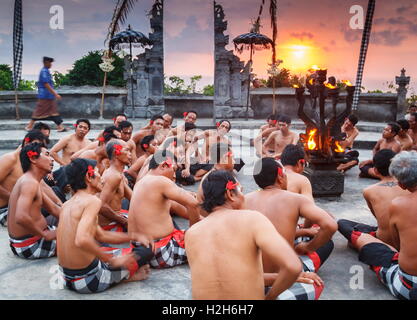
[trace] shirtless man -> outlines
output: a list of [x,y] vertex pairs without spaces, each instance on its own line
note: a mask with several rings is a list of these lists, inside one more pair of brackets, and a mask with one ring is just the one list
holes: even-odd
[[417,247],[415,244],[417,241],[417,209],[415,205],[417,198],[417,153],[404,151],[395,156],[390,166],[390,172],[397,180],[400,187],[411,192],[407,195],[398,197],[393,200],[389,208],[389,224],[394,245],[393,247],[368,234],[364,233],[357,239],[356,246],[359,252],[359,260],[371,266],[371,268],[376,274],[378,278],[389,290],[396,298],[403,300],[417,300]]
[[[17,181],[23,174],[19,156],[22,148],[28,144],[34,142],[45,145],[46,141],[45,136],[38,130],[32,130],[27,133],[24,138],[21,145],[14,151],[3,155],[0,158],[0,225],[5,226],[7,225],[8,206],[10,195]],[[52,202],[62,205],[61,201],[55,194],[51,188],[42,180],[41,183],[42,196],[50,198]]]
[[344,172],[350,169],[359,164],[359,152],[353,149],[353,145],[355,140],[359,134],[359,131],[356,126],[359,120],[354,114],[350,114],[345,120],[341,128],[341,132],[346,135],[346,139],[339,142],[340,146],[345,149],[345,159],[344,163],[340,164],[337,169],[342,172]]
[[121,131],[121,140],[125,141],[128,145],[129,146],[132,157],[132,163],[136,161],[137,157],[136,156],[136,145],[134,141],[132,139],[133,125],[131,122],[127,121],[122,121],[119,125],[119,127]]
[[[198,116],[198,114],[196,111],[192,110],[183,113],[184,118],[183,119],[185,123],[190,123],[195,124],[197,120]],[[172,128],[170,134],[169,132],[169,136],[180,136],[183,134],[184,130],[184,125],[180,125],[182,126],[177,126],[176,128]]]
[[397,136],[396,135],[396,140],[400,143],[402,152],[403,151],[408,151],[412,150],[413,144],[413,140],[408,133],[409,128],[410,130],[410,125],[408,121],[404,119],[400,120],[398,120],[397,123],[400,127],[401,129]]
[[53,160],[48,151],[42,143],[31,143],[22,148],[20,155],[20,162],[24,173],[17,181],[11,193],[9,201],[8,230],[11,250],[16,256],[26,259],[37,259],[55,256],[56,252],[56,240],[55,227],[48,226],[47,222],[41,212],[41,207],[45,208],[50,212],[55,214],[58,218],[60,209],[46,197],[43,197],[40,185],[44,176],[51,172],[53,168]]
[[231,128],[231,123],[227,120],[221,120],[216,123],[217,129],[215,130],[206,130],[201,134],[194,136],[194,143],[201,139],[205,139],[202,148],[202,157],[201,161],[204,163],[210,162],[210,149],[212,145],[221,142],[226,144],[231,145],[231,143],[226,134],[230,132]]
[[[294,132],[290,131],[291,119],[287,116],[283,115],[278,119],[278,124],[279,130],[276,131],[270,134],[268,138],[265,142],[263,146],[263,156],[269,157],[273,157],[277,159],[281,157],[282,152],[287,145],[292,144],[296,145],[300,137]],[[269,150],[268,146],[272,143],[273,148]]]
[[[378,141],[373,150],[374,155],[380,150],[385,149],[389,149],[398,154],[401,150],[401,146],[399,142],[395,138],[400,130],[400,126],[396,123],[392,122],[385,127],[383,131],[382,138]],[[374,171],[374,165],[372,160],[366,160],[359,163],[359,168],[361,172],[359,176],[362,178],[369,178],[378,179],[378,177]]]
[[48,124],[41,122],[36,122],[34,126],[33,125],[33,130],[40,130],[42,134],[46,137],[46,146],[49,145],[50,141],[49,139],[51,130],[50,126]]
[[104,231],[97,223],[102,201],[95,195],[101,192],[103,186],[100,174],[95,166],[96,162],[92,160],[80,159],[74,159],[66,169],[69,183],[74,191],[72,198],[63,205],[57,232],[57,240],[59,244],[57,252],[60,268],[64,276],[66,287],[79,293],[94,293],[101,292],[122,281],[136,281],[146,279],[149,272],[149,265],[145,264],[154,255],[150,249],[142,248],[142,250],[116,249],[110,254],[106,253],[103,249],[99,247],[98,242],[119,244],[131,241],[126,233],[120,233]]
[[377,227],[372,226],[344,219],[338,221],[339,230],[349,241],[349,243],[354,249],[358,238],[362,233],[369,233],[389,245],[394,246],[389,225],[389,208],[393,199],[397,197],[409,194],[409,192],[401,188],[395,178],[389,175],[389,169],[391,161],[395,154],[392,150],[385,149],[380,151],[373,157],[373,162],[375,166],[375,172],[380,178],[380,182],[364,189],[363,195],[371,212],[377,220]]
[[[86,138],[91,126],[88,119],[80,119],[76,121],[74,133],[64,137],[59,140],[58,143],[53,146],[50,152],[54,160],[62,166],[69,164],[71,160],[71,156],[78,151],[82,149],[92,142]],[[62,158],[57,154],[62,150]]]
[[127,180],[123,173],[125,166],[130,165],[131,163],[131,156],[128,145],[123,140],[113,140],[107,143],[106,148],[107,155],[110,160],[110,167],[104,171],[102,178],[103,180],[104,186],[100,194],[100,198],[102,202],[102,207],[99,218],[99,223],[106,231],[123,231],[127,226],[127,221],[126,212],[122,210],[122,200],[125,198],[130,201],[131,200],[132,190],[129,188]]
[[413,141],[413,145],[412,150],[417,150],[417,113],[411,113],[409,117],[410,121],[409,119],[410,128],[408,131],[408,133],[412,139]]
[[[192,289],[192,298],[206,300],[246,300],[265,299],[274,300],[295,282],[301,270],[301,264],[293,250],[277,231],[268,219],[258,212],[244,209],[245,199],[240,186],[231,173],[226,171],[214,171],[209,174],[203,183],[204,201],[202,205],[209,214],[207,218],[194,225],[186,232],[185,241],[191,271]],[[276,275],[272,281],[268,281],[267,285],[272,287],[265,296],[265,279],[262,267],[262,255],[268,255],[275,267],[274,271]]]
[[146,136],[150,135],[154,135],[159,145],[164,140],[158,140],[163,138],[161,137],[157,137],[158,132],[163,128],[164,120],[161,116],[153,116],[151,119],[149,128],[143,128],[133,135],[132,139],[136,145],[136,157],[138,158],[144,154],[144,151],[140,147],[139,145],[142,139]]
[[310,199],[314,201],[312,193],[312,187],[310,182],[308,178],[301,173],[303,173],[306,161],[305,158],[305,153],[303,148],[297,145],[291,145],[286,146],[282,154],[281,159],[282,164],[286,170],[288,183],[287,190],[295,193],[303,195]]
[[133,190],[133,194],[128,216],[128,229],[129,235],[133,241],[136,241],[135,247],[142,245],[148,247],[150,242],[155,248],[155,255],[150,262],[151,267],[160,268],[173,267],[187,262],[187,258],[184,245],[184,231],[175,229],[170,213],[171,202],[174,201],[185,207],[188,213],[190,226],[199,221],[200,217],[197,211],[198,204],[196,199],[188,192],[180,188],[174,183],[174,179],[176,164],[173,159],[173,154],[165,150],[158,150],[153,156],[149,164],[149,171],[147,175],[137,182]]
[[137,180],[139,172],[144,165],[147,161],[155,152],[157,148],[157,143],[153,135],[151,135],[143,138],[141,142],[140,141],[140,146],[145,153],[140,157],[131,165],[129,169],[126,170],[125,175],[128,180],[130,186],[132,190]]
[[[337,224],[329,214],[314,204],[314,202],[304,196],[287,191],[287,179],[286,170],[277,161],[272,158],[264,158],[257,161],[254,168],[254,177],[255,181],[261,190],[250,193],[245,196],[245,200],[246,208],[259,211],[269,219],[278,231],[290,245],[293,245],[298,237],[308,237],[310,241],[306,242],[302,241],[297,243],[294,248],[299,255],[302,262],[304,272],[316,272],[329,256],[333,249],[332,235],[337,231]],[[309,298],[317,299],[321,293],[322,289],[319,279],[314,284],[302,286],[301,292],[306,291]],[[263,263],[265,273],[273,273],[275,269],[272,261],[269,256],[263,255]],[[312,223],[319,226],[307,229],[297,229],[297,224],[300,217],[303,217]]]
[[[272,114],[268,116],[267,120],[267,124],[261,126],[259,134],[255,139],[254,141],[254,145],[256,152],[257,156],[260,157],[262,156],[263,145],[264,143],[269,137],[272,133],[278,130],[279,130],[278,124],[278,120],[280,117],[279,115],[275,115],[275,116]],[[265,147],[269,150],[273,150],[273,143],[271,142],[270,144]]]

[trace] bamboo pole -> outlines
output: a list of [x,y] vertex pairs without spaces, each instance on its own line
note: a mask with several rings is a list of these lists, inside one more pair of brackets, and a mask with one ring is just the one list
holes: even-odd
[[101,104],[100,109],[100,113],[99,120],[103,120],[104,119],[103,115],[104,111],[104,98],[106,85],[107,77],[107,72],[105,72],[104,76],[102,92]]

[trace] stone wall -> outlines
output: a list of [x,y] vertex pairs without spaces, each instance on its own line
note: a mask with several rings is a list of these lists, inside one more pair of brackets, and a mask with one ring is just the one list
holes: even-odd
[[[63,98],[59,105],[59,110],[64,118],[76,118],[81,117],[98,118],[101,99],[101,88],[95,87],[82,87],[80,88],[65,88],[56,90]],[[361,121],[384,122],[395,120],[397,112],[397,94],[362,94],[358,110]],[[213,96],[165,96],[166,111],[177,117],[182,117],[183,111],[196,110],[201,118],[212,118]],[[115,113],[123,112],[125,105],[127,93],[126,89],[113,87],[108,87],[106,91],[104,113],[105,118],[112,118]],[[263,119],[272,112],[272,89],[262,89],[251,90],[252,105],[256,119]],[[298,106],[294,94],[294,90],[290,88],[279,88],[277,96],[277,103],[279,113],[284,113],[296,119]],[[0,91],[0,119],[15,119],[14,92],[6,91]],[[36,92],[28,91],[19,93],[19,107],[21,118],[29,119],[36,104]],[[340,97],[338,106],[340,110],[344,107],[345,97],[343,92]],[[307,111],[309,104],[309,98],[306,99]],[[328,103],[329,113],[331,107]]]

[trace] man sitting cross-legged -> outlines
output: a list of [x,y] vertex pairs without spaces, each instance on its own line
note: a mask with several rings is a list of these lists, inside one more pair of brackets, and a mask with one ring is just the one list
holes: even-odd
[[[277,230],[287,241],[291,245],[295,245],[295,251],[299,254],[303,264],[303,268],[304,272],[316,272],[329,256],[333,249],[332,235],[337,231],[337,224],[329,214],[314,204],[314,202],[304,196],[287,191],[287,177],[284,169],[280,163],[272,158],[264,158],[257,161],[254,168],[254,177],[255,181],[261,190],[250,193],[246,196],[246,207],[260,212],[270,219]],[[309,299],[318,299],[322,288],[316,286],[320,281],[313,284],[300,287],[301,293],[301,297],[307,295]],[[303,217],[313,224],[317,225],[318,228],[305,229],[297,230],[297,224],[300,217]],[[273,272],[274,268],[272,261],[267,255],[264,255],[264,269],[266,273]],[[309,242],[301,241],[295,244],[297,238],[303,236],[308,237]],[[309,275],[303,273],[303,277],[308,277]]]
[[389,169],[391,162],[395,155],[393,151],[388,149],[384,149],[377,152],[373,160],[375,167],[375,174],[380,178],[381,182],[368,187],[363,191],[363,195],[371,212],[377,220],[377,227],[364,224],[348,220],[342,219],[338,221],[339,230],[348,240],[351,247],[355,248],[358,237],[363,233],[369,233],[382,241],[394,247],[394,245],[389,224],[389,208],[392,201],[397,197],[409,194],[409,192],[400,187],[396,179],[389,174]]
[[[270,114],[267,118],[267,124],[261,126],[260,129],[258,136],[254,139],[254,145],[256,152],[257,157],[262,157],[263,153],[263,144],[273,132],[279,130],[278,123],[278,119],[281,117],[278,115]],[[267,147],[266,145],[267,150],[269,150],[273,148],[273,143],[271,142]]]
[[98,246],[98,241],[112,244],[121,244],[131,241],[126,233],[121,233],[104,231],[97,223],[101,202],[96,194],[101,192],[103,186],[102,181],[94,160],[83,159],[79,158],[72,161],[67,167],[66,171],[69,183],[74,193],[71,199],[63,205],[57,232],[57,240],[59,244],[57,252],[59,263],[67,288],[80,293],[94,293],[101,292],[122,281],[136,281],[146,279],[150,271],[147,263],[153,255],[151,248],[132,248],[114,249],[111,255]]
[[188,192],[178,187],[174,182],[176,166],[172,153],[165,150],[158,150],[153,156],[149,164],[149,173],[137,182],[134,188],[128,216],[128,233],[132,240],[137,242],[133,245],[139,246],[144,245],[148,247],[149,243],[153,243],[155,248],[155,255],[150,262],[151,266],[157,268],[173,267],[187,262],[187,258],[184,245],[184,231],[175,228],[170,212],[171,206],[173,201],[178,203],[186,208],[188,212],[190,226],[199,221],[200,217],[197,212],[197,200]]
[[286,146],[281,156],[281,162],[286,170],[288,183],[287,190],[296,193],[303,195],[310,199],[314,201],[312,193],[312,188],[311,184],[309,180],[306,176],[302,175],[306,162],[304,149],[298,145],[293,145],[291,144]]
[[[398,153],[401,151],[401,146],[399,142],[395,138],[401,129],[397,123],[392,122],[387,124],[383,131],[382,138],[378,141],[373,150],[373,155],[375,155],[379,150],[388,149],[392,150],[393,152]],[[378,179],[378,177],[374,171],[374,165],[372,160],[363,161],[359,164],[359,168],[361,172],[359,176],[362,178],[369,178]]]
[[[90,130],[90,123],[88,119],[80,119],[76,121],[75,128],[75,133],[71,134],[60,139],[51,149],[51,155],[57,163],[63,166],[69,164],[70,161],[73,154],[89,145],[91,142],[86,136]],[[62,150],[62,158],[57,154]]]
[[[185,242],[191,273],[193,299],[216,300],[232,299],[236,300],[275,299],[295,282],[301,271],[301,264],[296,254],[267,218],[258,212],[244,209],[245,199],[240,185],[236,180],[231,172],[221,170],[209,173],[202,183],[204,196],[203,209],[209,213],[208,217],[192,226],[185,234]],[[262,267],[262,255],[268,255],[274,267],[273,281],[270,275],[265,276]],[[265,277],[268,286],[272,286],[265,296]]]
[[[42,143],[31,143],[22,148],[20,155],[20,162],[24,173],[17,181],[11,193],[9,201],[8,230],[11,250],[17,256],[26,259],[35,259],[53,257],[56,253],[56,240],[55,227],[49,226],[41,211],[41,206],[50,212],[56,214],[56,204],[52,203],[48,198],[43,196],[40,185],[43,178],[53,170],[53,160],[48,151]],[[59,210],[56,217],[59,218]]]
[[341,128],[341,133],[345,135],[345,140],[339,142],[340,146],[345,149],[345,155],[343,163],[340,164],[337,169],[342,172],[345,172],[350,169],[359,164],[359,153],[357,150],[353,150],[354,142],[359,135],[359,131],[356,126],[359,120],[357,116],[351,113],[345,120]]
[[126,142],[115,139],[107,143],[106,148],[107,155],[110,160],[110,167],[104,171],[102,178],[103,178],[104,186],[100,194],[100,198],[102,202],[102,207],[100,211],[99,223],[106,231],[125,231],[127,224],[126,210],[122,210],[122,200],[125,198],[130,201],[132,193],[126,178],[123,173],[125,166],[131,164],[131,156],[130,149]]
[[[290,144],[296,145],[299,139],[298,135],[290,130],[291,122],[291,118],[285,115],[281,115],[278,120],[278,124],[279,130],[272,132],[266,140],[263,146],[263,151],[262,149],[263,156],[269,157],[273,157],[279,159],[285,147]],[[272,144],[273,148],[269,150],[269,146]]]
[[417,246],[415,245],[417,241],[417,209],[415,205],[417,200],[417,153],[413,151],[409,152],[404,151],[395,156],[390,166],[390,174],[396,178],[400,187],[409,191],[408,195],[400,196],[392,200],[389,210],[389,226],[394,246],[389,245],[371,235],[364,233],[360,235],[356,242],[356,247],[359,252],[359,260],[364,263],[368,264],[376,274],[378,278],[389,290],[396,298],[403,300],[417,300]]

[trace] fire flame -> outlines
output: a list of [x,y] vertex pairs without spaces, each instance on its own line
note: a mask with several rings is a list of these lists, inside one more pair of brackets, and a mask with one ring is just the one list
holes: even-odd
[[296,84],[295,85],[294,83],[293,88],[300,88],[300,86]]
[[311,85],[314,85],[314,80],[312,77],[309,81],[310,86]]
[[335,141],[335,146],[337,147],[333,150],[336,152],[339,152],[340,153],[345,151],[345,149],[341,147],[338,141]]
[[343,83],[347,86],[353,86],[353,84],[348,80],[342,80],[342,84]]
[[338,87],[336,86],[335,86],[330,83],[326,83],[325,86],[330,89],[335,89]]
[[313,65],[310,70],[317,71],[322,69],[316,65]]
[[307,146],[309,150],[315,150],[317,146],[317,145],[314,139],[315,137],[316,132],[317,134],[317,129],[312,129],[308,134],[309,138],[308,139]]

